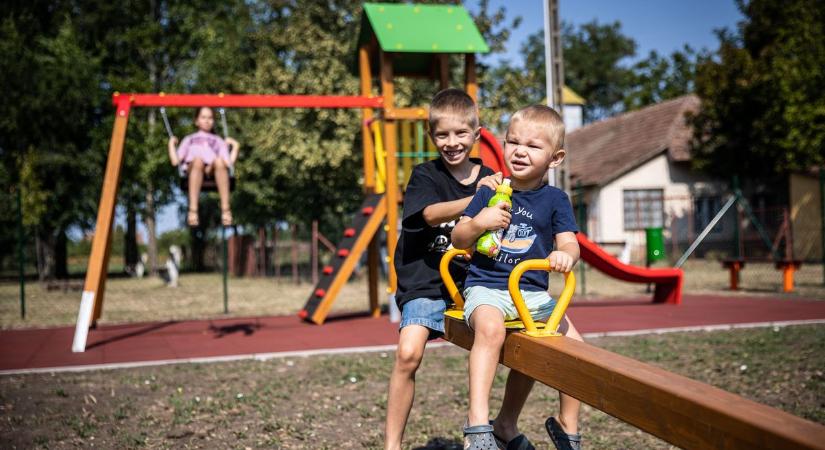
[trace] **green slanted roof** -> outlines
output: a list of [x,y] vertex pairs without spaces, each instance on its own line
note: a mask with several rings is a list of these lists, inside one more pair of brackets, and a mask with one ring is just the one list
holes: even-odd
[[407,4],[364,3],[358,42],[359,46],[375,37],[381,49],[386,52],[404,53],[405,55],[395,58],[394,65],[395,72],[399,74],[430,74],[432,65],[433,54],[444,54],[489,53],[489,48],[474,23],[468,12],[461,5],[429,5]]

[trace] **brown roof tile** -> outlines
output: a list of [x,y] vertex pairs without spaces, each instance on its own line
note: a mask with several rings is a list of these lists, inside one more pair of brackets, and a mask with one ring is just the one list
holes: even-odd
[[583,185],[603,185],[661,153],[667,151],[670,158],[675,161],[688,161],[690,157],[690,142],[692,131],[690,124],[686,122],[685,113],[698,111],[700,100],[694,95],[686,95],[585,126],[567,135],[565,144],[570,162],[571,181],[574,185],[579,182]]

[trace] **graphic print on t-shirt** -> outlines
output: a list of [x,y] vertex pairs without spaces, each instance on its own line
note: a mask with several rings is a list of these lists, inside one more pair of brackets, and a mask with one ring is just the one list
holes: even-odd
[[513,254],[522,254],[527,252],[531,247],[537,236],[533,231],[533,227],[525,223],[520,223],[510,225],[501,243],[501,250]]
[[451,245],[450,238],[451,233],[457,221],[453,220],[453,221],[443,223],[438,225],[435,229],[436,233],[433,239],[433,241],[427,244],[427,251],[434,252],[443,253],[447,251]]

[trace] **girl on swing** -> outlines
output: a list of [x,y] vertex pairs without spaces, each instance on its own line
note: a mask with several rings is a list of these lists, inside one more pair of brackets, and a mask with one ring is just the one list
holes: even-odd
[[203,182],[204,175],[214,177],[220,199],[221,215],[221,221],[224,226],[232,225],[232,216],[230,208],[229,190],[230,186],[229,173],[237,158],[240,146],[237,140],[230,137],[224,139],[213,133],[215,119],[213,111],[210,107],[201,107],[196,110],[194,123],[198,131],[185,137],[178,147],[178,138],[174,136],[169,136],[168,147],[169,157],[172,165],[177,166],[181,164],[182,169],[188,176],[188,192],[189,204],[187,218],[188,226],[196,227],[199,223],[198,210],[199,196]]

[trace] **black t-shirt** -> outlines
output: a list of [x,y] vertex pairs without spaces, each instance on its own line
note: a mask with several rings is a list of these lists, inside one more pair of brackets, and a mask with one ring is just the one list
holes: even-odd
[[[482,165],[475,180],[468,185],[463,185],[453,177],[441,159],[437,159],[416,166],[411,175],[404,197],[402,231],[395,253],[394,264],[397,275],[397,286],[396,301],[400,309],[407,301],[417,298],[449,298],[440,276],[439,269],[440,260],[450,245],[450,236],[456,220],[433,227],[427,225],[423,217],[423,210],[429,205],[463,199],[475,195],[478,180],[494,173],[491,169]],[[451,272],[456,282],[462,282],[466,276],[466,265],[454,262],[451,266]],[[480,160],[474,158],[470,160],[476,164],[481,164]]]

